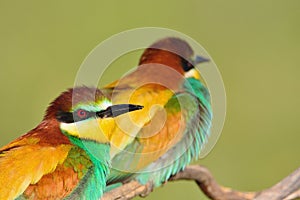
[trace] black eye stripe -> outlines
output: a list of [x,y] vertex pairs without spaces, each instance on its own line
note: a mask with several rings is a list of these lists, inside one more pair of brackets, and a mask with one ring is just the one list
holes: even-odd
[[193,64],[188,61],[182,58],[182,62],[181,60],[183,70],[186,72],[187,72],[195,67],[192,65]]
[[94,112],[92,112],[80,109],[81,110],[85,112],[85,116],[80,116],[79,114],[79,110],[74,111],[72,114],[74,118],[74,120],[75,122],[84,120],[92,117],[96,117],[96,113]]
[[60,111],[60,112],[57,113],[56,118],[58,121],[66,123],[72,123],[74,122],[73,113]]
[[57,113],[56,118],[58,121],[66,123],[72,123],[80,121],[85,120],[92,117],[96,117],[96,112],[92,112],[84,110],[82,110],[86,112],[86,116],[84,117],[82,117],[78,116],[78,111],[80,110],[77,110],[73,112],[65,112],[61,111]]
[[61,111],[57,112],[56,117],[57,120],[61,122],[68,123],[72,123],[85,120],[93,117],[94,118],[105,118],[116,117],[123,114],[134,111],[138,110],[143,109],[143,106],[131,104],[119,104],[117,105],[109,106],[109,107],[104,110],[103,110],[96,112],[89,111],[82,109],[75,110],[74,112],[67,112]]

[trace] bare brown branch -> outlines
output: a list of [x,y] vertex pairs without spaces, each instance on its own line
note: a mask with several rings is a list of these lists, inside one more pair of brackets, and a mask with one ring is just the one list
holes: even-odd
[[[289,200],[296,199],[300,197],[300,168],[295,171],[291,174],[275,185],[267,189],[260,192],[243,192],[234,190],[230,188],[224,187],[218,184],[211,174],[208,169],[202,166],[198,165],[194,165],[192,166],[188,166],[184,171],[180,172],[171,178],[169,181],[187,180],[191,180],[196,182],[199,187],[203,192],[206,196],[213,200],[248,200],[252,199],[259,200]],[[137,196],[145,196],[149,194],[152,190],[151,184],[146,185],[142,185],[135,181],[133,181],[128,183],[105,194],[102,198],[102,200],[129,200]]]

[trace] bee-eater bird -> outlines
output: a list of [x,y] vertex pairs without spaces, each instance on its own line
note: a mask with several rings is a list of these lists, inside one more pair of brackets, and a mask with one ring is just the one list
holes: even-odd
[[173,175],[184,169],[193,159],[197,159],[203,147],[207,142],[211,127],[212,113],[210,94],[199,72],[194,66],[199,63],[204,62],[208,62],[209,60],[199,56],[195,57],[192,49],[188,43],[183,40],[178,38],[170,37],[158,41],[145,50],[141,57],[138,68],[121,79],[106,86],[101,90],[115,103],[127,103],[141,105],[145,107],[138,113],[132,113],[132,125],[121,119],[118,123],[121,128],[116,128],[112,133],[110,138],[111,146],[112,169],[107,181],[107,185],[134,180],[138,180],[141,184],[151,183],[157,187],[166,181]]
[[0,149],[0,200],[27,199],[33,200],[70,199],[80,199],[97,200],[101,197],[106,184],[106,178],[109,173],[110,158],[109,151],[110,151],[108,134],[114,129],[115,124],[114,120],[120,115],[133,111],[141,109],[141,106],[124,104],[114,105],[98,89],[86,87],[76,87],[63,93],[51,103],[46,112],[44,119],[37,127]]

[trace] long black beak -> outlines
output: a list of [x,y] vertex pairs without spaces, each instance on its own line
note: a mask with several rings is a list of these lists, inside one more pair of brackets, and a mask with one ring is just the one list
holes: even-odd
[[200,63],[207,62],[211,61],[207,58],[197,55],[196,56],[194,60],[193,58],[193,63],[191,63],[195,66]]
[[110,106],[105,110],[100,111],[96,113],[97,117],[101,118],[116,117],[123,114],[134,111],[139,110],[143,108],[143,106],[131,104],[117,104],[119,105],[114,105]]

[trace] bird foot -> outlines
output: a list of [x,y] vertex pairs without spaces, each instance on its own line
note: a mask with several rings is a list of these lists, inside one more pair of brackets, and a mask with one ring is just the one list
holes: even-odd
[[142,197],[143,197],[143,198],[148,196],[153,190],[154,189],[154,185],[152,181],[149,181],[145,186],[143,193],[138,196]]

